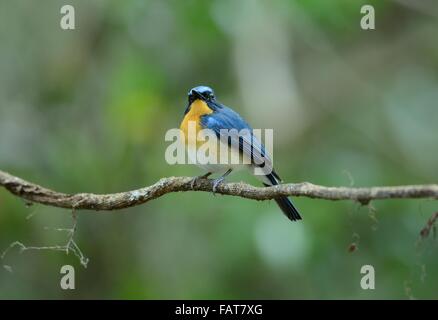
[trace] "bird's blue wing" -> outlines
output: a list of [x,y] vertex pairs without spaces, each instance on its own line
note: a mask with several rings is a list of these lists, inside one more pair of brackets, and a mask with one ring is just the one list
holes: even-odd
[[221,105],[221,108],[210,114],[205,115],[201,117],[201,127],[205,129],[209,129],[213,130],[218,138],[222,138],[221,129],[231,130],[232,129],[239,131],[246,129],[249,134],[244,135],[236,134],[231,131],[228,131],[228,136],[224,138],[228,138],[228,144],[232,147],[238,145],[240,152],[249,157],[254,164],[261,166],[269,170],[272,170],[272,162],[269,156],[266,152],[264,145],[253,135],[253,130],[249,125],[239,114],[227,107]]

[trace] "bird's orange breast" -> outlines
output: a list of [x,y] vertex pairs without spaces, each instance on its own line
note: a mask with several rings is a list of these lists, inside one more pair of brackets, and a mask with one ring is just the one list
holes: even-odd
[[[189,132],[188,127],[189,129],[189,123],[190,121],[194,121],[196,125],[196,134],[202,129],[200,123],[200,117],[204,115],[209,114],[213,112],[204,101],[197,99],[199,100],[196,100],[192,103],[189,111],[185,116],[180,126],[180,128],[184,134],[184,139],[185,143],[187,143],[187,139]],[[193,140],[196,141],[196,139]]]

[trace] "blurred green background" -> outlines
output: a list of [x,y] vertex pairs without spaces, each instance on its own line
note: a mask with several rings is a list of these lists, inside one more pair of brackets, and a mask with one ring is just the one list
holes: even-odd
[[[189,88],[202,84],[213,86],[220,101],[236,109],[256,128],[274,128],[274,156],[277,170],[286,182],[308,181],[329,186],[360,186],[438,183],[438,40],[438,4],[433,1],[274,0],[158,1],[56,1],[0,0],[0,169],[59,191],[109,193],[143,187],[165,176],[201,174],[197,168],[183,165],[169,166],[164,159],[166,130],[180,126]],[[295,299],[438,298],[438,241],[432,237],[419,242],[419,233],[432,213],[438,210],[438,202],[429,200],[399,200],[372,202],[368,208],[349,201],[337,202],[300,198],[294,199],[305,220],[291,224],[272,201],[261,202],[194,192],[167,195],[142,206],[111,213],[80,212],[75,240],[91,262],[84,269],[75,256],[53,251],[10,251],[0,263],[0,298],[56,298],[191,299],[238,298]],[[0,188],[0,252],[16,240],[34,246],[64,245],[68,235],[53,229],[72,226],[70,211],[38,205],[29,206]],[[376,31],[365,31],[360,28],[360,7],[366,3],[376,6]],[[76,271],[76,290],[64,291],[59,287],[61,265],[72,264]],[[366,264],[375,266],[377,289],[365,291],[360,288],[360,267]],[[60,29],[60,7],[65,4],[75,5],[76,31]],[[241,172],[229,180],[258,182]],[[351,242],[357,243],[357,251],[347,252]]]

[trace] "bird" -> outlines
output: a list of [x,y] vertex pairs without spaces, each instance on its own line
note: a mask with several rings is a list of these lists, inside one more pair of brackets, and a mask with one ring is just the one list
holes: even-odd
[[[213,194],[215,193],[218,185],[232,172],[244,168],[249,169],[262,168],[267,168],[266,174],[255,176],[262,181],[264,186],[274,186],[280,184],[281,180],[279,176],[273,168],[271,158],[265,149],[265,146],[257,139],[251,126],[235,111],[217,101],[214,91],[211,87],[201,85],[190,89],[188,93],[188,101],[180,127],[180,130],[183,137],[185,146],[189,150],[199,148],[201,144],[208,143],[225,143],[230,153],[244,158],[248,161],[239,164],[227,163],[207,163],[198,159],[192,159],[192,162],[207,172],[194,178],[191,181],[192,188],[198,179],[207,179],[210,175],[223,173],[220,177],[213,180]],[[274,199],[286,217],[292,221],[301,220],[301,216],[289,198],[285,196],[282,196]],[[196,133],[201,132],[206,129],[213,133],[217,140],[213,141],[201,139],[197,136],[193,139],[188,139],[190,123],[194,124]],[[224,132],[233,132],[232,128],[236,131],[245,130],[250,133],[246,135],[238,136],[231,134],[224,139]],[[217,147],[211,147],[212,152],[219,152]],[[188,152],[189,156],[193,158],[196,153]]]

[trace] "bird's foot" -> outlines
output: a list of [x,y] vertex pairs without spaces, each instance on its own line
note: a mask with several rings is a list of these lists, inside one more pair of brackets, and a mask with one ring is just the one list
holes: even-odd
[[212,189],[213,195],[215,195],[217,190],[218,185],[224,181],[225,177],[227,177],[232,171],[232,169],[228,169],[222,176],[218,178],[213,180],[213,185]]
[[211,172],[209,172],[203,175],[197,176],[192,179],[190,185],[192,190],[193,188],[194,190],[194,186],[198,180],[203,179],[207,179],[211,174]]
[[216,195],[216,193],[218,185],[224,181],[225,177],[220,177],[218,178],[213,180],[213,187],[212,189],[213,195]]

